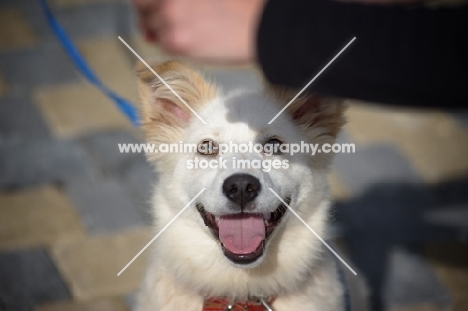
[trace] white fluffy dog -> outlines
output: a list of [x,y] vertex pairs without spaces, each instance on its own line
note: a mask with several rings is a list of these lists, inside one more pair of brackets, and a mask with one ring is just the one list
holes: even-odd
[[[343,107],[338,101],[320,100],[311,96],[299,98],[270,125],[268,123],[291,98],[287,93],[272,89],[261,93],[239,91],[226,96],[222,94],[193,69],[179,62],[171,61],[152,67],[207,124],[203,124],[149,69],[139,70],[139,86],[142,97],[141,118],[148,143],[159,144],[193,143],[201,146],[202,151],[179,153],[152,153],[147,155],[149,161],[155,165],[159,178],[152,203],[155,232],[160,230],[205,187],[206,189],[193,202],[152,245],[149,265],[139,297],[137,311],[265,310],[286,311],[314,311],[345,310],[347,287],[351,291],[350,302],[354,306],[362,295],[353,293],[355,286],[349,285],[350,277],[340,278],[340,270],[347,270],[268,188],[273,190],[313,228],[317,234],[325,238],[330,201],[326,177],[331,154],[286,153],[276,152],[271,155],[254,152],[226,152],[222,154],[215,147],[223,143],[252,143],[270,147],[304,142],[320,144],[333,143],[344,121]],[[256,168],[236,168],[238,159],[251,161],[279,160],[279,167],[268,170]],[[225,168],[197,168],[193,166],[195,158],[209,160],[225,160]],[[365,310],[362,305],[351,310]]]

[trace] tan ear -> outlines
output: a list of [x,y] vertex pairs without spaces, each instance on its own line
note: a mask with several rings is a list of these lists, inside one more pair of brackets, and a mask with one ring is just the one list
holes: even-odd
[[[313,94],[305,94],[305,92],[289,105],[286,111],[300,127],[305,134],[311,139],[323,138],[324,142],[331,139],[334,140],[337,136],[345,122],[344,113],[346,106],[341,99],[326,98]],[[267,92],[274,96],[281,109],[291,101],[298,92],[284,87],[274,86],[267,86]]]
[[142,103],[140,111],[141,111],[142,126],[145,133],[160,141],[172,141],[177,140],[177,134],[183,128],[195,117],[192,111],[186,106],[189,105],[196,113],[207,102],[215,97],[217,93],[216,89],[205,81],[200,74],[190,67],[178,61],[168,61],[150,67],[186,102],[184,103],[149,69],[142,63],[137,64],[138,86]]

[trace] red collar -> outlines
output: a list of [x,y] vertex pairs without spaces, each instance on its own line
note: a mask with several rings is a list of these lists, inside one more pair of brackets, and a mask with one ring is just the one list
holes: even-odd
[[[208,297],[210,298],[205,298],[203,307],[203,311],[223,311],[227,310],[238,311],[263,311],[267,310],[259,299],[254,298],[250,300],[242,301],[237,301],[232,304],[232,309],[227,309],[230,304],[230,300],[226,298],[214,297]],[[276,297],[270,297],[264,300],[270,307]]]

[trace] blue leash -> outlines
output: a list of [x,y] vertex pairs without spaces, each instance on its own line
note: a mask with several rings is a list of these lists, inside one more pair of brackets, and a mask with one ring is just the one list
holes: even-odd
[[137,110],[130,102],[118,95],[102,83],[100,79],[94,73],[67,34],[56,19],[48,5],[46,0],[39,0],[41,6],[45,15],[49,25],[57,37],[65,51],[72,61],[77,69],[86,79],[90,83],[99,89],[108,97],[114,101],[119,110],[129,118],[133,125],[138,126],[139,122]]

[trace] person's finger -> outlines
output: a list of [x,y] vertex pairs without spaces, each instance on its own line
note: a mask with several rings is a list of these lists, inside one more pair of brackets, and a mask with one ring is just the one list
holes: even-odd
[[191,39],[190,32],[185,29],[183,25],[175,24],[176,25],[164,24],[158,31],[158,41],[163,49],[169,52],[174,54],[187,53],[190,49]]
[[184,0],[161,0],[157,8],[157,16],[154,16],[158,23],[173,26],[179,25],[184,23],[188,18],[186,5],[184,6]]

